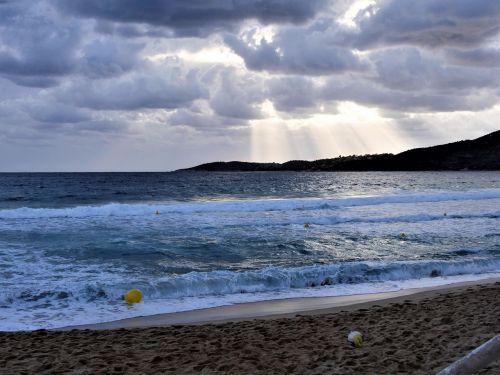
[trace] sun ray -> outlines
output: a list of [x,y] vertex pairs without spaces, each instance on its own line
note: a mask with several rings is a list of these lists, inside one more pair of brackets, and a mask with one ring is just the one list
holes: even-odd
[[251,132],[251,160],[258,161],[283,161],[293,159],[315,159],[336,157],[340,155],[365,154],[372,153],[399,152],[411,147],[411,142],[400,133],[396,122],[390,118],[383,117],[377,109],[366,107],[350,102],[339,102],[337,108],[337,113],[325,113],[315,114],[305,118],[282,118],[271,102],[267,101],[261,106],[263,111],[269,118],[252,121]]

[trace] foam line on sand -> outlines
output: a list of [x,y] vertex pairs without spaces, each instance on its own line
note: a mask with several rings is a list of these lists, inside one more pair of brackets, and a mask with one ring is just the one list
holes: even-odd
[[[337,374],[405,374],[420,375],[435,374],[493,337],[500,329],[500,282],[491,280],[476,286],[470,283],[448,287],[420,291],[410,294],[342,306],[326,307],[316,301],[296,301],[298,305],[319,308],[308,312],[267,315],[268,319],[231,318],[229,322],[213,324],[192,324],[130,329],[102,329],[110,326],[99,325],[100,330],[75,329],[67,331],[0,332],[0,373],[13,374],[162,374]],[[355,348],[346,339],[351,330],[361,331],[365,339],[361,348]],[[482,375],[500,374],[500,360],[476,373]],[[149,317],[141,323],[167,323],[168,321],[153,321]],[[286,311],[281,307],[274,309],[274,313]],[[125,327],[123,320],[119,325]],[[199,318],[208,318],[202,314]]]
[[422,288],[403,289],[398,291],[390,292],[328,297],[313,297],[272,300],[245,303],[188,311],[136,317],[101,323],[64,327],[59,330],[82,329],[103,330],[125,328],[139,328],[180,324],[199,324],[257,319],[269,319],[285,317],[292,317],[299,313],[303,315],[312,315],[337,312],[343,310],[349,311],[369,308],[375,305],[386,305],[392,303],[399,303],[410,297],[414,301],[448,291],[460,290],[473,285],[479,285],[500,282],[500,278],[490,278],[474,281],[458,282],[451,284]]

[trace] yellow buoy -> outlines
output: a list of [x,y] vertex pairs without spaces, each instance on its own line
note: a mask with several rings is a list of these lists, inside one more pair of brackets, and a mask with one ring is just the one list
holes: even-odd
[[310,224],[309,223],[305,223],[304,226],[304,228],[310,228]]
[[142,293],[140,290],[136,289],[132,289],[125,293],[124,296],[124,301],[130,304],[138,303],[141,301],[142,297]]

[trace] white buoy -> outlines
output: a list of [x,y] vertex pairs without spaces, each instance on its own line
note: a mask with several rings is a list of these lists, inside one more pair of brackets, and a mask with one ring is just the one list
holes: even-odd
[[348,336],[348,341],[354,346],[358,348],[362,346],[363,340],[363,335],[358,331],[351,331]]

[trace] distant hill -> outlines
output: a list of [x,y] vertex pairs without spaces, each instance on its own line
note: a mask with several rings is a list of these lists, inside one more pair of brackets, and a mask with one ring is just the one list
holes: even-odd
[[312,161],[294,160],[283,163],[260,163],[235,161],[225,162],[215,162],[203,164],[184,170],[199,171],[421,171],[444,170],[500,170],[500,130],[473,140],[466,140],[430,147],[413,149],[397,154],[380,154],[356,156],[357,155]]

